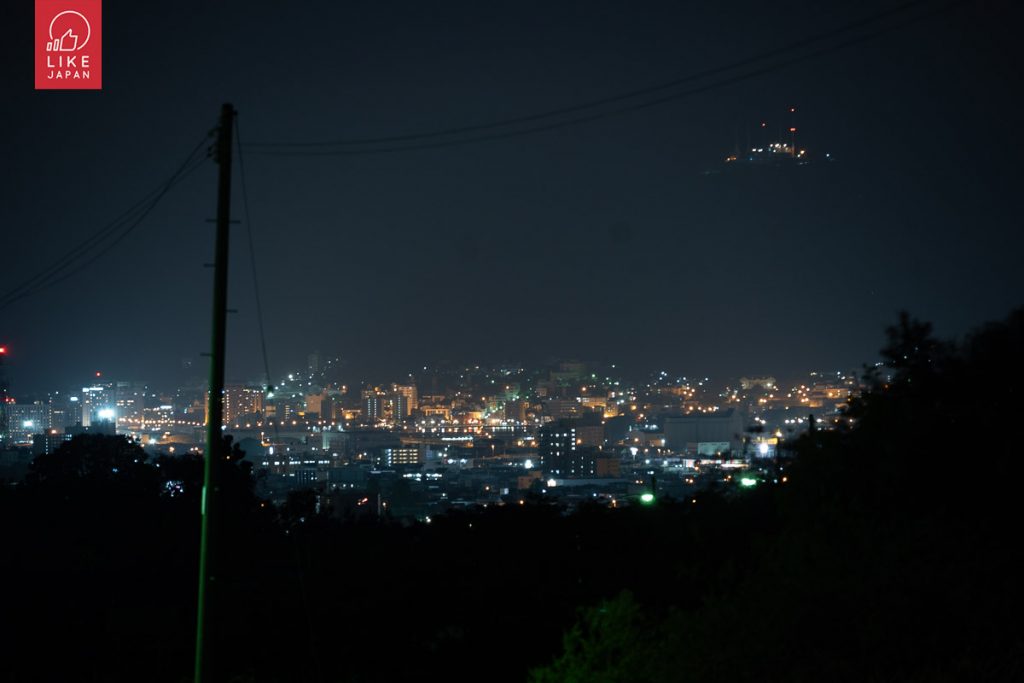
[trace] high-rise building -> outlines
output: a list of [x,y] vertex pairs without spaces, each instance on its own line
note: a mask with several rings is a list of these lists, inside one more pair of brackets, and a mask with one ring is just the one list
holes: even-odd
[[252,416],[261,413],[263,406],[263,389],[238,386],[225,388],[225,400],[224,409],[225,423],[233,423],[248,416]]
[[418,408],[418,392],[415,384],[404,385],[394,384],[391,388],[395,398],[395,415],[396,419],[407,417]]
[[370,387],[363,391],[364,411],[365,421],[368,423],[376,423],[386,418],[387,394],[378,387]]
[[51,427],[57,429],[62,433],[64,427],[71,426],[81,421],[81,413],[79,403],[79,398],[63,392],[55,392],[49,395],[50,419]]
[[574,458],[577,448],[575,428],[570,420],[557,420],[544,425],[539,432],[538,452],[539,466],[546,472],[555,476],[567,476],[568,464]]
[[111,420],[115,418],[114,408],[109,385],[105,384],[96,384],[88,387],[83,387],[79,396],[80,418],[75,421],[85,427],[89,427],[93,420]]
[[392,418],[396,423],[401,421],[406,416],[410,414],[407,397],[401,394],[394,394],[391,399],[391,412]]
[[146,385],[128,382],[117,382],[114,397],[114,405],[118,419],[127,419],[134,422],[140,422],[144,418]]
[[[261,416],[263,408],[263,390],[259,388],[253,388],[240,385],[235,385],[224,388],[223,419],[223,424],[230,425],[237,423],[241,418]],[[209,416],[209,393],[206,392],[206,415]]]
[[32,443],[34,434],[43,433],[51,429],[49,405],[38,400],[30,404],[8,404],[7,408],[9,440],[15,444],[28,445]]

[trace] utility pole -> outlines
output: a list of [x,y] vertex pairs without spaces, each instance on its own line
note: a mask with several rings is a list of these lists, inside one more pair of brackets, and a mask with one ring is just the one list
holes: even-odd
[[8,414],[9,410],[8,397],[8,387],[6,378],[4,372],[4,362],[7,351],[7,347],[0,344],[0,448],[6,447],[9,437],[9,421]]
[[211,361],[210,366],[206,445],[204,461],[204,483],[201,495],[201,527],[194,683],[212,679],[211,666],[210,599],[211,591],[216,596],[216,574],[218,567],[213,561],[216,557],[210,552],[211,541],[218,531],[218,471],[223,461],[223,399],[224,387],[230,210],[232,146],[234,109],[230,102],[222,105],[215,151],[215,160],[219,167],[216,226],[216,238],[213,301]]

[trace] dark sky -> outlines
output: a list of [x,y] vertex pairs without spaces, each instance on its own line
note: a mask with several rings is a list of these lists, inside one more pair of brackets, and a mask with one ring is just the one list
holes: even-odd
[[[481,144],[361,156],[289,157],[245,155],[271,362],[275,372],[301,366],[312,349],[344,357],[353,378],[395,376],[439,359],[479,361],[576,357],[693,374],[796,373],[873,361],[886,325],[904,308],[955,336],[1022,303],[1021,161],[1019,12],[1007,2],[968,3],[884,35],[753,79],[595,122]],[[607,97],[725,64],[857,20],[890,5],[874,2],[402,2],[105,2],[103,91],[35,92],[32,85],[31,2],[5,3],[0,206],[4,291],[29,277],[162,182],[213,123],[224,100],[237,106],[243,142],[375,137],[491,122]],[[14,395],[77,384],[99,369],[109,378],[169,382],[208,345],[212,248],[216,167],[210,163],[170,193],[140,228],[82,274],[0,311],[0,341],[13,349],[8,368]],[[708,175],[733,148],[738,133],[764,120],[778,126],[792,104],[803,147],[836,160],[795,172]],[[258,378],[262,368],[243,225],[237,225],[233,242],[228,379]],[[237,181],[233,215],[242,218]]]

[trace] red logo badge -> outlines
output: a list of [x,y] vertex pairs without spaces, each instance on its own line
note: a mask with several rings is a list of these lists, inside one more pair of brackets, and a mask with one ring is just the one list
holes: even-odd
[[35,0],[35,89],[82,89],[99,90],[102,85],[102,52],[101,0]]

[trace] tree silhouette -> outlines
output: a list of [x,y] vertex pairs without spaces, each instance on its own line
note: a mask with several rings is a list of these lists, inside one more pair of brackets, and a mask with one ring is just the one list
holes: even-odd
[[114,487],[152,493],[157,491],[158,477],[152,466],[148,464],[148,456],[141,447],[122,436],[95,434],[83,434],[63,443],[51,453],[37,456],[31,463],[25,480],[27,485],[34,487],[107,488]]
[[[930,326],[904,314],[887,332],[883,366],[868,372],[868,391],[851,402],[838,428],[812,430],[787,445],[794,458],[787,466],[789,483],[771,492],[753,491],[767,506],[751,508],[775,518],[756,539],[745,566],[717,564],[720,572],[730,566],[738,570],[734,582],[718,585],[701,605],[687,606],[673,589],[664,590],[658,603],[677,606],[653,624],[637,626],[635,615],[651,609],[651,601],[624,610],[621,598],[586,613],[566,637],[562,655],[533,674],[533,681],[585,681],[844,680],[855,681],[1012,680],[1024,672],[1024,641],[1015,633],[995,626],[1021,612],[1022,592],[1016,572],[1022,558],[1018,545],[1010,541],[1019,533],[1016,487],[1021,478],[1022,462],[1006,447],[1002,430],[985,430],[993,421],[1018,410],[1024,378],[1024,311],[1015,311],[1003,322],[988,324],[959,343],[935,340]],[[967,435],[989,435],[989,445],[971,449]],[[622,654],[624,641],[637,641],[634,651]],[[729,501],[730,506],[750,504],[741,497]],[[981,486],[975,471],[986,472]]]

